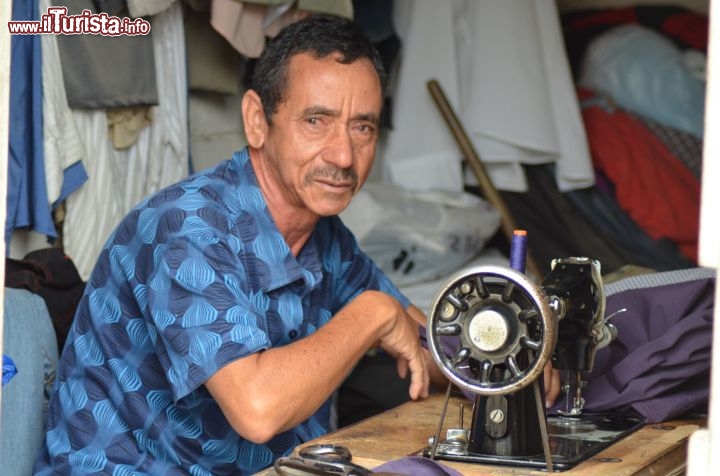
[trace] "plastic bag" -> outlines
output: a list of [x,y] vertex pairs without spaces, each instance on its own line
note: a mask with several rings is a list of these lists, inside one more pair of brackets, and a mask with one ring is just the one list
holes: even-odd
[[438,191],[419,192],[403,190],[393,185],[377,183],[367,183],[340,217],[355,235],[361,248],[397,286],[402,286],[437,279],[455,271],[475,257],[499,228],[500,216],[496,209],[486,201],[474,195],[462,192]]

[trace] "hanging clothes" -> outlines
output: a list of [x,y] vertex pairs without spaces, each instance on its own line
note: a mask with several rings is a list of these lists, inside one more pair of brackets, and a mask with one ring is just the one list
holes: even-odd
[[393,129],[387,133],[387,141],[378,148],[378,156],[384,181],[409,189],[423,191],[435,188],[459,191],[463,188],[460,154],[452,135],[428,92],[426,84],[429,79],[436,79],[443,88],[450,104],[456,108],[460,100],[458,93],[458,66],[456,61],[454,31],[452,10],[446,2],[417,2],[396,0],[394,12],[398,35],[402,40],[403,47],[397,75],[397,82],[393,89]]
[[135,17],[154,16],[170,8],[177,0],[127,0],[128,9],[129,9],[130,16]]
[[[5,241],[9,244],[14,230],[22,228],[30,229],[47,236],[49,241],[53,241],[58,235],[52,217],[47,191],[44,163],[43,134],[43,108],[41,35],[12,35],[11,40],[9,118],[9,140],[7,180],[7,217],[5,225]],[[38,0],[13,0],[12,13],[12,21],[39,21],[39,9]]]
[[152,19],[153,44],[156,72],[158,80],[159,105],[154,110],[153,125],[142,130],[133,146],[120,150],[114,148],[108,136],[107,117],[104,110],[74,110],[73,114],[81,132],[85,150],[92,151],[85,165],[89,176],[88,183],[67,199],[67,213],[64,223],[64,249],[73,260],[82,278],[87,280],[104,242],[117,224],[135,204],[150,194],[187,176],[189,167],[187,121],[187,86],[185,49],[181,5],[176,3]]
[[284,26],[297,20],[310,13],[324,13],[353,19],[353,6],[351,0],[298,0],[297,2],[289,0],[250,0],[246,1],[232,0],[211,0],[211,25],[220,34],[239,52],[248,58],[258,58],[262,52],[265,46],[266,37],[273,37]]
[[[158,93],[153,46],[154,27],[148,35],[133,35],[108,36],[89,34],[57,35],[65,86],[69,105],[73,108],[101,108],[138,105],[154,105],[158,103]],[[85,10],[97,12],[92,0],[52,0],[53,5],[67,7],[68,15],[79,15]]]
[[437,79],[478,153],[495,187],[504,191],[525,192],[528,186],[521,164],[555,163],[556,178],[560,191],[566,191],[591,186],[595,180],[569,66],[565,54],[556,4],[551,0],[502,2],[491,0],[456,2],[397,2],[396,19],[405,14],[410,20],[407,30],[397,27],[405,49],[402,56],[393,115],[397,126],[388,135],[386,146],[381,151],[386,179],[406,188],[419,189],[442,188],[460,190],[464,183],[460,168],[461,154],[439,112],[427,92],[426,83],[429,79]]
[[[58,45],[58,35],[40,35],[42,53],[43,131],[44,163],[48,198],[53,210],[89,178],[82,161],[87,157],[78,128],[67,100]],[[51,5],[51,0],[39,0],[40,11],[45,12]]]

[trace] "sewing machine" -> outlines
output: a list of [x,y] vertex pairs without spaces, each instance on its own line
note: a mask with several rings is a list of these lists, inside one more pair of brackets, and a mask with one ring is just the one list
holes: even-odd
[[[440,430],[443,426],[444,409],[437,434],[430,437],[424,456],[438,459],[543,468],[549,471],[569,469],[641,427],[642,419],[609,414],[591,414],[583,411],[585,377],[592,369],[596,352],[610,343],[618,333],[605,316],[605,300],[599,262],[586,258],[573,258],[553,260],[551,271],[538,287],[519,271],[498,266],[480,266],[462,270],[450,277],[434,296],[428,317],[428,347],[443,373],[473,401],[471,426],[466,429],[461,415],[459,428],[448,429],[444,440],[440,440]],[[564,401],[559,412],[547,415],[544,404],[543,371],[548,362],[561,371]]]

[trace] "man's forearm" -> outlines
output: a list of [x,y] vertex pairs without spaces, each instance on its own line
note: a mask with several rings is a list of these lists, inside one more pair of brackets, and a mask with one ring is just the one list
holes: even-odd
[[263,442],[278,433],[296,426],[314,413],[341,383],[350,371],[373,343],[387,337],[389,322],[397,318],[391,315],[395,311],[389,308],[385,297],[378,300],[379,294],[363,293],[337,314],[326,324],[311,335],[291,344],[256,353],[233,362],[219,371],[207,381],[206,386],[216,399],[233,427],[243,436],[253,441]]

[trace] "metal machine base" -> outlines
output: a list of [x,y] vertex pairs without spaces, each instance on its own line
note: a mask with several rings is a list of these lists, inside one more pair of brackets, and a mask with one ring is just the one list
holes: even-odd
[[[567,470],[586,460],[642,427],[645,423],[639,418],[613,414],[583,414],[579,416],[548,415],[547,422],[550,448],[552,455],[553,469],[557,471]],[[467,449],[467,442],[460,439],[451,439],[438,442],[434,459],[440,459],[475,463],[547,469],[546,461],[543,454],[531,456],[510,456],[488,455],[469,453]],[[431,448],[427,447],[423,452],[424,456],[430,456]]]

